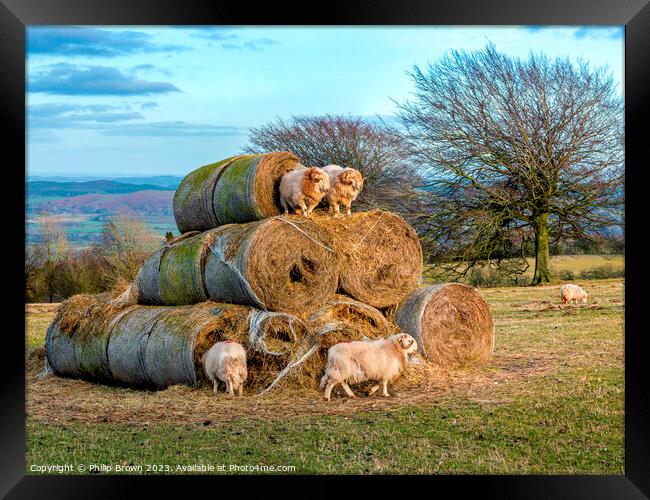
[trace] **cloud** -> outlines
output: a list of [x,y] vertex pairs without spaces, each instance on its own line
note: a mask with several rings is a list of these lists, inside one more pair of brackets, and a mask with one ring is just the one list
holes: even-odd
[[140,109],[144,110],[147,109],[156,109],[159,107],[157,102],[153,101],[146,101],[148,102],[143,102],[139,103],[140,105]]
[[48,66],[46,70],[37,72],[28,84],[28,91],[52,94],[69,95],[144,95],[180,91],[177,87],[169,83],[148,81],[124,74],[121,70],[113,67],[99,66],[78,66],[66,63],[61,63]]
[[212,137],[219,136],[232,136],[245,135],[249,132],[247,127],[225,126],[220,126],[204,124],[194,124],[181,121],[170,121],[166,122],[156,122],[128,125],[122,125],[110,128],[104,129],[100,132],[104,135],[117,136],[139,136],[162,137],[187,137],[208,136]]
[[154,43],[152,35],[136,31],[115,31],[83,27],[30,27],[27,32],[27,54],[36,54],[80,56],[113,57],[141,53],[166,52],[175,52],[188,49],[186,47],[175,45]]
[[158,72],[168,76],[172,75],[170,71],[164,68],[151,64],[141,64],[131,67],[129,71],[133,73],[142,72]]
[[233,30],[228,28],[212,27],[205,27],[193,30],[191,36],[195,37],[209,40],[214,41],[219,41],[234,40],[239,38],[239,36],[231,31]]
[[578,39],[622,39],[624,36],[624,27],[611,27],[589,26],[584,26],[577,29],[573,34],[574,37]]
[[279,44],[279,41],[269,38],[260,38],[248,40],[242,37],[240,33],[245,33],[245,29],[236,34],[233,28],[209,27],[204,27],[193,30],[192,36],[216,42],[221,42],[221,47],[230,50],[248,50],[259,51],[269,46]]
[[268,38],[262,38],[258,39],[254,39],[249,41],[223,43],[222,46],[223,48],[233,50],[242,50],[246,49],[256,51],[260,51],[269,46],[279,44],[280,42],[276,40]]
[[132,120],[143,119],[143,115],[134,111],[128,106],[92,105],[81,105],[62,103],[48,103],[44,104],[28,106],[27,111],[28,129],[35,129],[91,128],[101,127],[101,124],[116,123]]

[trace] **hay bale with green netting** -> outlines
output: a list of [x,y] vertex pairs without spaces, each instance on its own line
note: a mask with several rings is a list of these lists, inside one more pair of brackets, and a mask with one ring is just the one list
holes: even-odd
[[422,249],[416,231],[398,215],[384,211],[355,212],[349,217],[334,218],[324,213],[316,213],[311,217],[314,222],[331,233],[334,243],[334,247],[341,259],[340,276],[340,288],[346,295],[377,308],[384,308],[398,303],[406,298],[417,286],[420,281],[423,267]]
[[215,342],[229,340],[241,343],[246,349],[249,376],[245,387],[255,390],[263,388],[272,383],[281,371],[312,348],[314,340],[311,330],[305,322],[289,314],[260,311],[250,307],[206,301],[192,306],[133,306],[119,310],[111,307],[109,295],[77,295],[63,303],[46,335],[46,358],[56,375],[145,388],[162,388],[176,384],[197,385],[205,380],[200,358]]
[[332,240],[328,231],[305,219],[290,220],[280,217],[246,224],[231,224],[208,231],[179,238],[167,244],[145,262],[133,283],[115,303],[123,306],[135,303],[154,305],[181,305],[197,303],[208,299],[251,306],[266,310],[283,312],[305,316],[332,297],[338,285],[339,261],[337,253],[332,250]]
[[403,302],[387,311],[387,316],[397,324],[404,332],[409,334],[417,340],[420,352],[429,360],[439,366],[447,368],[454,368],[468,366],[484,366],[490,359],[494,350],[495,328],[489,306],[478,291],[471,286],[455,283],[445,284],[422,286],[407,297]]
[[173,210],[177,226],[181,233],[194,230],[203,231],[230,223],[243,223],[259,220],[279,214],[279,180],[284,173],[303,167],[297,157],[289,152],[272,152],[274,153],[236,156],[194,170],[183,179],[176,191],[173,202]]

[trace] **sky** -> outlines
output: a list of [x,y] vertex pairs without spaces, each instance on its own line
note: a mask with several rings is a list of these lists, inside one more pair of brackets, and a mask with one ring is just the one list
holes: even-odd
[[249,128],[294,115],[340,114],[372,118],[378,116],[390,120],[396,112],[396,103],[407,100],[414,88],[409,73],[415,65],[425,67],[453,49],[480,50],[491,41],[501,53],[524,58],[532,51],[555,57],[581,58],[595,67],[608,66],[623,96],[624,56],[624,28],[615,26],[409,27],[250,27],[198,26],[141,27],[41,26],[27,28],[27,176],[94,176],[117,177],[157,175],[185,175],[195,168],[241,152],[247,141]]

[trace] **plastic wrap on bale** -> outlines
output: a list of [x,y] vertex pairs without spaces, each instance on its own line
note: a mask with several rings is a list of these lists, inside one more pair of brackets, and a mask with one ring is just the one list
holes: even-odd
[[152,305],[183,305],[197,303],[208,299],[251,306],[265,310],[305,316],[332,297],[338,285],[339,273],[339,256],[334,250],[330,233],[309,220],[275,217],[266,220],[244,224],[232,224],[174,240],[146,260],[132,285],[134,302]]
[[177,227],[181,233],[197,230],[203,231],[230,223],[245,223],[270,217],[280,214],[279,195],[279,184],[281,176],[286,172],[304,167],[293,153],[287,152],[271,152],[273,153],[235,156],[200,168],[187,175],[181,182],[176,191],[173,202],[173,209]]
[[77,295],[63,303],[46,336],[46,357],[55,375],[142,388],[163,388],[176,384],[196,385],[205,380],[200,358],[215,342],[229,340],[241,343],[246,349],[249,368],[248,388],[261,389],[271,384],[285,368],[304,355],[314,344],[314,337],[307,323],[289,314],[267,312],[244,306],[207,301],[191,306],[132,306],[122,309],[111,307],[109,298],[105,295]]

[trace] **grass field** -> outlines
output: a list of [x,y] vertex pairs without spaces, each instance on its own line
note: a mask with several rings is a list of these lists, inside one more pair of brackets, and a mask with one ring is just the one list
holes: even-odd
[[[27,474],[33,474],[31,467],[46,464],[84,464],[86,474],[89,464],[121,465],[144,467],[127,472],[147,473],[146,464],[155,464],[150,472],[188,473],[184,468],[196,464],[223,466],[228,474],[231,464],[253,467],[244,473],[257,473],[255,466],[293,466],[293,473],[405,473],[624,474],[624,375],[623,348],[624,286],[621,279],[579,282],[592,297],[587,305],[560,307],[558,286],[482,289],[496,320],[496,346],[492,362],[479,372],[443,374],[417,395],[396,383],[391,399],[360,397],[351,401],[337,396],[330,404],[321,401],[318,391],[286,395],[281,393],[264,398],[246,397],[235,401],[212,396],[208,388],[173,387],[159,392],[137,391],[48,376],[37,378],[43,363],[28,362],[27,410]],[[26,349],[31,352],[43,344],[45,330],[54,313],[35,306],[28,307]]]

